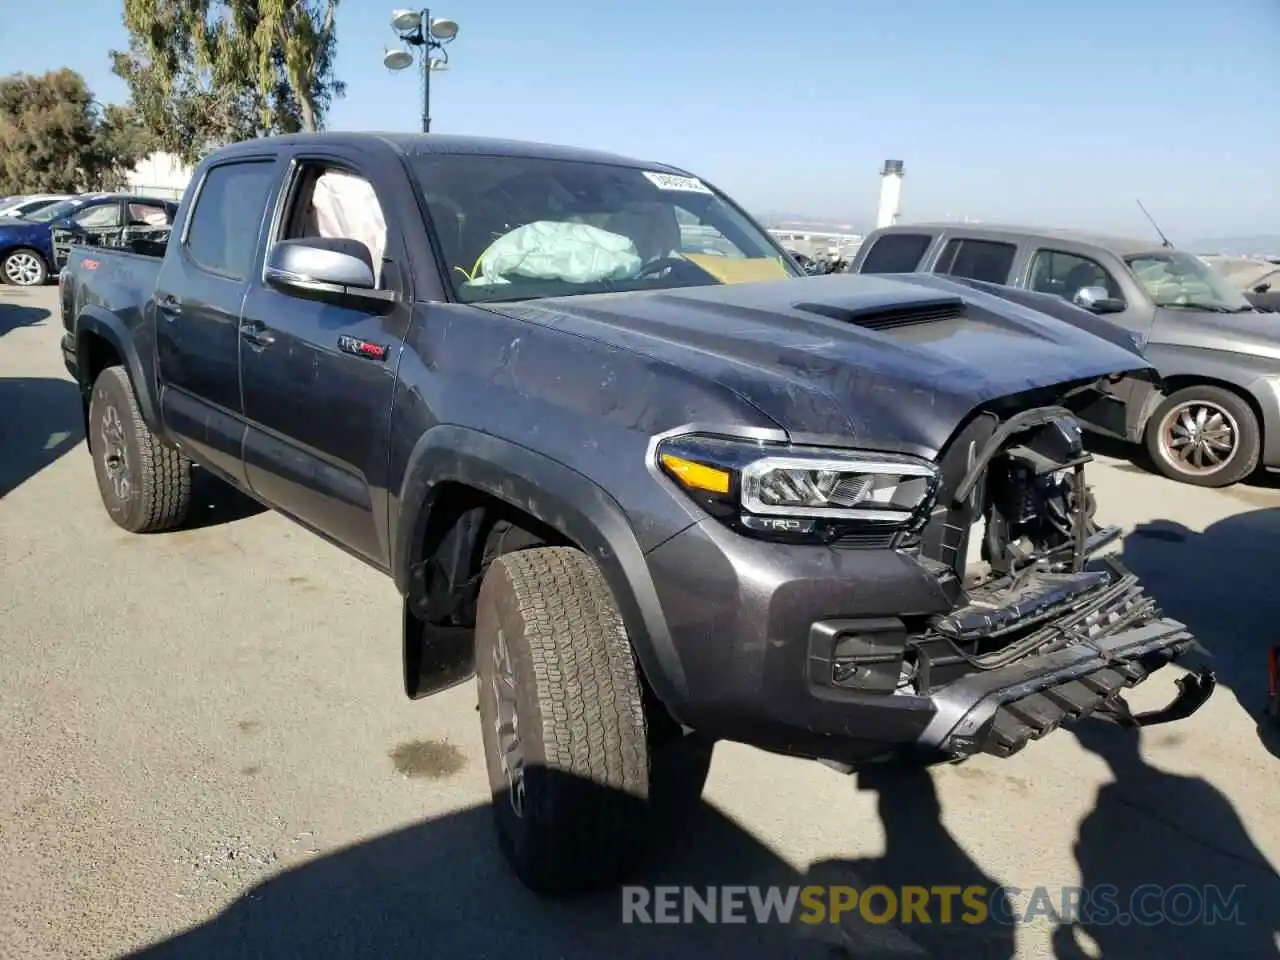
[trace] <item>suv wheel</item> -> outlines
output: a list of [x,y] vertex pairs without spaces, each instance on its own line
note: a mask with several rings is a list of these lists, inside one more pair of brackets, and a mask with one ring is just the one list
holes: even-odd
[[10,251],[0,263],[0,274],[8,284],[19,286],[40,286],[46,283],[48,272],[44,259],[38,252],[26,248]]
[[157,532],[178,527],[185,519],[191,503],[191,462],[154,435],[143,421],[133,388],[123,367],[112,366],[104,369],[94,383],[89,407],[88,440],[102,501],[112,520],[124,529],[134,533]]
[[561,547],[537,547],[506,554],[492,562],[480,587],[476,623],[476,661],[482,731],[499,845],[522,882],[537,894],[554,895],[581,892],[621,880],[638,856],[649,820],[650,754],[642,690],[627,632],[609,588],[596,565],[580,550]]
[[1256,470],[1261,450],[1261,435],[1258,420],[1248,403],[1236,394],[1216,386],[1198,385],[1178,390],[1164,401],[1152,416],[1146,428],[1146,447],[1157,468],[1164,476],[1192,485],[1215,488],[1229,486],[1246,478]]

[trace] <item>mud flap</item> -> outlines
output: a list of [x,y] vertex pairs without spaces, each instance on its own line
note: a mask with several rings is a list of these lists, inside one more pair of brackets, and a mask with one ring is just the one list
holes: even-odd
[[1107,701],[1095,711],[1094,716],[1127,727],[1147,727],[1187,719],[1199,710],[1211,697],[1216,687],[1216,676],[1208,667],[1200,667],[1196,671],[1185,674],[1176,680],[1179,690],[1171,702],[1162,708],[1136,714],[1132,713],[1126,701],[1119,695]]
[[462,627],[446,627],[429,624],[415,616],[407,599],[403,607],[402,657],[404,690],[409,699],[420,699],[460,684],[474,676],[474,630]]

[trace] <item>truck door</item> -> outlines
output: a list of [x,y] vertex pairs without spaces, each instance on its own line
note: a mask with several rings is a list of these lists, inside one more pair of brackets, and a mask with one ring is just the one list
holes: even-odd
[[154,301],[156,346],[162,415],[167,430],[201,465],[243,485],[242,446],[244,427],[238,359],[240,310],[261,233],[264,212],[279,172],[274,156],[258,159],[236,160],[209,167],[198,184],[180,236],[172,239],[158,277]]
[[1109,320],[1142,335],[1148,334],[1154,313],[1136,288],[1136,284],[1124,269],[1114,270],[1104,261],[1112,258],[1090,256],[1080,250],[1070,250],[1041,246],[1030,257],[1026,286],[1033,291],[1056,294],[1071,303],[1082,288],[1095,287],[1105,289],[1110,300],[1106,310],[1094,310]]
[[388,312],[377,314],[344,305],[297,297],[255,281],[245,299],[241,328],[240,359],[246,419],[245,466],[250,489],[268,503],[382,568],[389,567],[386,498],[390,414],[399,355],[413,309],[407,271],[396,266],[407,263],[394,208],[353,160],[344,156],[298,157],[268,237],[267,249],[278,240],[311,237],[348,237],[367,245],[381,288],[400,292],[400,301]]

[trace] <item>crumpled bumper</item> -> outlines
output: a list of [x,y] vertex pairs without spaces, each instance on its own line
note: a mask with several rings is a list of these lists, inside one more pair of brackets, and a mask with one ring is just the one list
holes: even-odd
[[958,759],[981,752],[1008,757],[1067,722],[1096,714],[1110,720],[1142,726],[1182,719],[1197,711],[1210,698],[1217,682],[1206,668],[1179,678],[1180,693],[1168,707],[1147,714],[1131,715],[1118,695],[1142,681],[1151,673],[1197,647],[1195,639],[1179,621],[1162,618],[1146,624],[1040,656],[1027,657],[1003,668],[970,674],[932,693],[936,712],[916,743],[920,748]]

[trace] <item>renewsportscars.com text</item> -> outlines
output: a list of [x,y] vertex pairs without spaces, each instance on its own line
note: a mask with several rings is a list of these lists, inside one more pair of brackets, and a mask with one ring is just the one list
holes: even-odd
[[904,886],[787,886],[654,887],[628,886],[622,888],[622,919],[624,923],[663,924],[698,923],[814,924],[835,923],[856,917],[873,924],[1028,924],[1040,920],[1065,923],[1161,925],[1240,924],[1245,887],[1239,885],[1229,890],[1213,886],[1151,884],[1138,887],[1125,896],[1115,886],[1069,887]]

